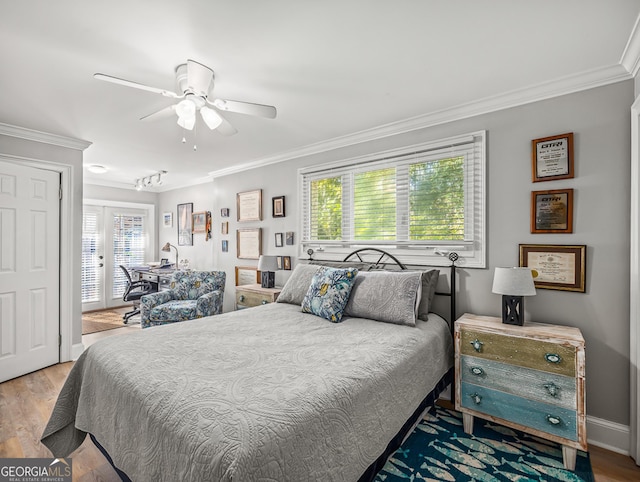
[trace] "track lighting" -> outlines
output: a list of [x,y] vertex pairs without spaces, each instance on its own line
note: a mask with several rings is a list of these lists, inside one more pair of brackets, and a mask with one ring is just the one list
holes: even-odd
[[144,188],[151,187],[155,184],[155,185],[159,186],[163,184],[162,176],[168,173],[165,169],[158,172],[149,176],[136,179],[134,186],[136,190],[140,191]]

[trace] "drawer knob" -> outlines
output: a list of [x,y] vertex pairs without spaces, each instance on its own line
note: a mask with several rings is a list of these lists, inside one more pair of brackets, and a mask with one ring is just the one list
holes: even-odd
[[474,341],[470,342],[476,352],[481,352],[482,348],[482,346],[484,343],[480,341],[476,338]]
[[552,382],[543,385],[544,387],[547,391],[552,397],[558,397],[559,387]]
[[268,302],[266,300],[262,300],[261,303],[262,305],[266,305]]
[[562,357],[558,354],[552,353],[546,353],[544,356],[547,362],[557,364],[561,362],[562,361]]
[[240,295],[239,299],[241,302],[245,300],[245,296],[244,295]]
[[470,373],[476,376],[482,376],[485,374],[484,370],[480,367],[479,367],[473,366],[475,367],[470,367]]
[[476,405],[480,405],[481,403],[482,398],[479,394],[475,393],[469,395],[472,400]]
[[558,417],[553,415],[546,415],[546,420],[552,425],[557,426],[562,424],[562,420]]

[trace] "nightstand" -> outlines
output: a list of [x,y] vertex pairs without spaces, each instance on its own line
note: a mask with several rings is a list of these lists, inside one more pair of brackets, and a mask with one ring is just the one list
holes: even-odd
[[262,288],[260,284],[252,284],[248,285],[244,285],[236,286],[236,309],[240,309],[257,306],[269,303],[275,302],[281,291],[281,288]]
[[564,467],[574,471],[577,449],[587,451],[585,396],[585,346],[581,332],[577,328],[529,322],[521,326],[503,324],[500,318],[465,314],[455,322],[455,344],[456,410],[462,412],[465,433],[472,434],[474,417],[485,419],[546,439],[562,444]]

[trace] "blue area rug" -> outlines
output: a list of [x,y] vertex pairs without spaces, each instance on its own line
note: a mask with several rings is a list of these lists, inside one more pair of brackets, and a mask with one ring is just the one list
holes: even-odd
[[595,482],[588,453],[578,451],[575,471],[566,470],[563,465],[561,445],[475,417],[473,435],[465,434],[462,425],[462,415],[458,412],[437,406],[428,413],[400,448],[390,458],[375,478],[375,482],[414,481],[471,481],[496,482],[506,481],[519,482],[536,481]]

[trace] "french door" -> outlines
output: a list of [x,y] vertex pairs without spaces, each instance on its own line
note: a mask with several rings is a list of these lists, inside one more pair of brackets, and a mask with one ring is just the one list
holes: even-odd
[[88,311],[120,306],[124,304],[122,297],[127,285],[127,280],[119,265],[130,267],[144,264],[149,258],[150,218],[147,209],[126,208],[85,204],[83,211],[82,276],[82,301],[83,311]]

